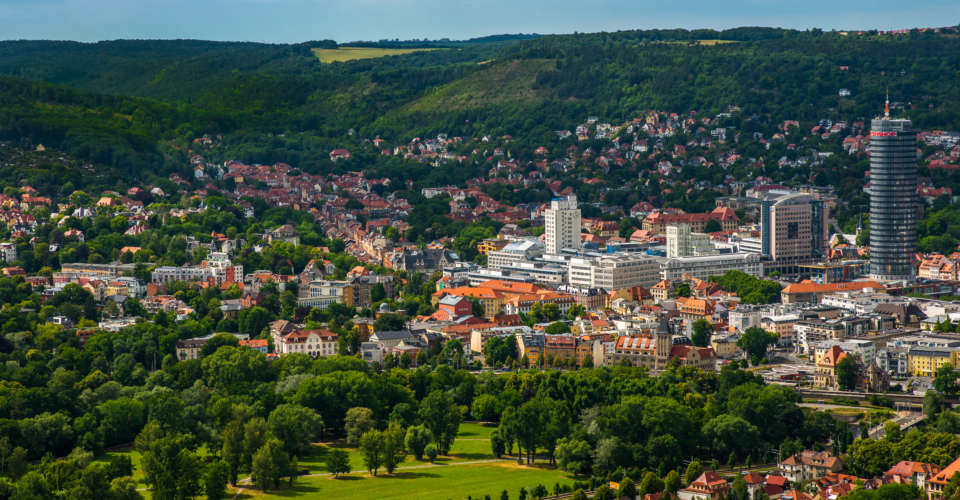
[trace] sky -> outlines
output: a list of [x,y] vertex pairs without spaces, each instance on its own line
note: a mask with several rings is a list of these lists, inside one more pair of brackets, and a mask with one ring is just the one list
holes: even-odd
[[395,0],[0,0],[0,40],[23,39],[46,39],[91,42],[120,39],[193,39],[279,43],[296,43],[311,40],[331,39],[341,42],[387,39],[461,39],[507,33],[559,34],[640,29],[703,28],[723,29],[744,26],[760,26],[805,29],[876,29],[883,30],[960,24],[960,0],[873,0],[869,2],[826,0]]

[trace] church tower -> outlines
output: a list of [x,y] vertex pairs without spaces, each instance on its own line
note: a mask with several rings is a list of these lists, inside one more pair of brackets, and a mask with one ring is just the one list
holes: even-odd
[[666,367],[672,347],[672,329],[669,323],[666,314],[662,318],[656,334],[656,354],[657,358],[656,365],[657,370],[662,370]]

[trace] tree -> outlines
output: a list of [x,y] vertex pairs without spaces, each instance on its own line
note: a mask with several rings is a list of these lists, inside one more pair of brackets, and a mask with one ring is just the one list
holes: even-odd
[[720,456],[730,453],[732,457],[742,454],[753,448],[759,443],[760,437],[759,429],[742,418],[729,414],[722,414],[710,420],[703,426],[702,433],[703,437],[716,454]]
[[947,397],[950,397],[956,394],[958,388],[957,379],[957,373],[952,364],[946,363],[937,369],[933,382],[934,388],[941,394]]
[[386,299],[386,291],[383,283],[377,282],[371,289],[371,300],[373,303],[380,302]]
[[471,414],[479,421],[493,421],[499,419],[499,409],[500,403],[497,397],[490,394],[482,394],[475,398],[471,407]]
[[592,451],[588,442],[582,440],[563,438],[558,443],[556,454],[558,466],[560,470],[574,474],[579,474],[590,467]]
[[662,492],[664,489],[663,481],[653,472],[647,472],[640,484],[638,495],[642,497],[648,494],[653,494]]
[[145,475],[144,482],[151,487],[154,499],[172,500],[180,498],[192,498],[200,493],[202,467],[197,456],[186,447],[181,437],[170,436],[157,439],[150,444],[148,450],[141,456],[141,466]]
[[245,424],[244,428],[243,449],[243,456],[242,463],[249,469],[252,465],[253,456],[265,445],[268,439],[268,427],[266,421],[262,418],[254,418]]
[[378,470],[383,464],[384,459],[383,432],[372,430],[363,434],[359,441],[360,448],[365,467],[372,475],[376,476]]
[[435,462],[434,461],[438,455],[438,449],[434,444],[430,444],[426,446],[424,453],[428,458],[431,464]]
[[426,448],[433,440],[432,434],[422,425],[418,426],[410,426],[407,430],[405,438],[406,448],[414,454],[415,459],[419,461],[423,460],[423,456]]
[[703,468],[699,460],[694,460],[689,464],[687,468],[685,477],[687,485],[689,485],[703,474]]
[[733,482],[733,489],[739,499],[749,499],[748,491],[746,482],[742,475],[738,474],[735,478]]
[[498,429],[496,429],[491,432],[491,450],[495,458],[501,458],[506,450],[505,442],[503,438],[502,438]]
[[574,490],[570,498],[570,500],[588,500],[588,498],[586,494],[583,489],[577,488],[578,489]]
[[244,462],[244,444],[245,432],[243,423],[240,419],[227,423],[220,435],[223,440],[222,456],[229,469],[229,478],[232,485],[236,486],[238,478],[239,470]]
[[608,484],[605,483],[596,488],[595,492],[592,500],[615,500],[615,494]]
[[457,434],[462,416],[451,395],[445,391],[435,390],[422,401],[419,415],[424,425],[431,433],[439,452],[444,455],[448,453]]
[[691,339],[693,345],[700,347],[706,347],[710,346],[711,337],[714,332],[714,328],[712,324],[705,319],[699,319],[693,323],[693,332]]
[[406,319],[402,315],[394,313],[384,313],[377,318],[374,324],[374,330],[378,332],[381,331],[400,331],[406,329]]
[[884,428],[885,438],[889,441],[895,443],[900,441],[901,437],[901,429],[899,424],[893,421],[888,421],[884,424]]
[[671,470],[667,475],[664,482],[665,491],[671,492],[671,495],[675,495],[682,485],[679,473],[675,470]]
[[735,468],[737,460],[737,456],[736,452],[731,452],[731,453],[728,460],[728,466],[731,470]]
[[253,455],[251,470],[251,479],[254,484],[259,487],[265,492],[272,486],[278,486],[281,475],[285,469],[282,465],[274,460],[278,458],[276,450],[282,455],[282,444],[275,440],[270,440]]
[[845,390],[853,390],[855,387],[857,372],[857,366],[850,357],[845,356],[837,363],[836,368],[837,379],[840,389]]
[[619,488],[617,494],[617,498],[627,497],[630,499],[635,499],[637,495],[637,489],[633,481],[628,477],[620,481]]
[[582,316],[587,312],[584,306],[578,303],[574,303],[568,310],[567,317],[568,320],[575,320],[578,316]]
[[13,481],[17,481],[29,471],[29,465],[27,460],[28,456],[28,451],[24,448],[18,446],[12,450],[9,460],[8,469],[9,476]]
[[541,484],[539,484],[533,488],[531,492],[531,496],[536,499],[539,500],[547,496],[548,494],[546,487]]
[[753,326],[747,329],[735,345],[747,353],[748,357],[755,357],[758,359],[764,357],[769,345],[775,343],[775,339],[772,335],[758,327]]
[[554,322],[546,327],[544,330],[544,334],[555,335],[566,333],[570,333],[571,331],[570,327],[566,323],[560,322]]
[[690,285],[686,283],[680,283],[677,288],[677,297],[690,297],[692,293],[691,290]]
[[470,296],[466,298],[470,303],[472,307],[472,315],[478,318],[485,318],[485,307],[482,301],[478,298]]
[[935,391],[929,390],[925,392],[923,400],[923,413],[928,417],[932,417],[940,412],[940,399],[938,395]]
[[209,500],[221,500],[226,498],[226,487],[228,482],[229,468],[227,464],[220,460],[216,460],[205,467],[203,478],[203,491]]
[[330,451],[326,466],[327,472],[333,474],[335,479],[340,474],[347,474],[351,472],[351,468],[349,455],[344,449],[335,448]]
[[405,432],[401,425],[397,422],[391,422],[388,427],[382,434],[382,446],[383,464],[388,473],[393,473],[396,468],[404,461],[407,455],[407,450],[405,446]]
[[705,223],[704,230],[705,233],[709,233],[718,232],[722,231],[722,227],[719,221],[715,219],[710,219]]
[[347,434],[346,440],[348,445],[353,446],[357,446],[360,441],[361,436],[367,432],[374,429],[373,413],[371,409],[363,407],[356,407],[348,409],[344,421],[344,428]]
[[283,443],[285,451],[291,456],[301,456],[303,446],[308,446],[319,435],[323,427],[323,423],[319,415],[312,409],[297,405],[284,404],[277,407],[269,416],[268,423],[271,433]]

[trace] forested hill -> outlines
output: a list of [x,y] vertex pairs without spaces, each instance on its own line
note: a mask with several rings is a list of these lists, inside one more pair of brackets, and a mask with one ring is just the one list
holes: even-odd
[[[69,42],[0,42],[0,74],[15,75],[0,80],[0,140],[26,137],[84,158],[124,168],[125,159],[136,158],[137,171],[159,173],[164,164],[188,162],[190,157],[164,150],[166,144],[185,144],[204,134],[227,136],[212,160],[237,159],[250,162],[286,161],[313,172],[323,169],[318,159],[336,147],[354,148],[378,135],[392,145],[444,133],[471,137],[512,134],[517,148],[555,147],[559,142],[553,130],[573,129],[592,114],[607,123],[623,123],[650,109],[712,117],[734,105],[743,110],[724,125],[767,132],[784,120],[800,120],[803,128],[821,118],[855,121],[868,119],[881,111],[887,87],[893,101],[905,104],[895,114],[913,117],[920,127],[960,130],[960,41],[955,34],[856,35],[761,28],[741,28],[724,31],[653,30],[501,39],[403,55],[321,64],[310,49],[338,47],[332,40],[286,45],[189,41],[121,41],[84,44]],[[852,95],[841,98],[837,91],[846,88]]]

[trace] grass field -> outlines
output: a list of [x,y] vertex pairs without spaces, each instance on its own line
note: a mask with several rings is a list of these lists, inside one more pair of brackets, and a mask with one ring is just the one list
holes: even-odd
[[422,51],[439,50],[437,49],[390,49],[359,47],[342,47],[338,49],[312,49],[315,54],[322,63],[343,62],[352,60],[373,58],[396,55],[402,55]]
[[[469,462],[493,459],[489,438],[491,432],[497,427],[471,423],[465,423],[460,425],[458,436],[453,445],[448,456],[442,456],[435,459],[435,464],[449,464],[461,462]],[[310,456],[304,457],[300,460],[299,465],[308,468],[312,474],[325,473],[325,467],[328,454],[331,449],[338,448],[348,451],[352,468],[356,473],[365,470],[361,453],[358,449],[349,447],[342,441],[328,443],[316,444],[311,447]],[[399,466],[404,467],[430,465],[429,460],[417,461],[413,455],[408,455],[407,459]]]
[[[464,477],[442,466],[493,459],[489,438],[496,426],[473,423],[463,423],[449,455],[438,457],[435,461],[436,467],[426,468],[431,465],[428,460],[418,461],[410,454],[400,467],[423,467],[388,476],[383,470],[375,479],[366,472],[359,449],[349,447],[342,441],[312,445],[310,455],[299,460],[299,465],[308,469],[311,474],[325,474],[327,457],[331,449],[340,448],[348,451],[353,472],[349,476],[334,481],[328,476],[301,479],[301,484],[292,490],[288,489],[267,496],[282,498],[288,497],[319,498],[345,490],[361,487],[347,498],[359,498],[368,494],[367,487],[383,488],[383,492],[376,494],[388,498],[415,498],[411,496],[389,496],[398,484],[397,479],[411,479],[415,490],[411,490],[404,481],[404,495],[410,491],[427,492],[449,491],[451,499],[458,488],[478,487],[486,485],[497,485],[500,489],[495,492],[487,492],[493,496],[504,488],[499,481],[493,481],[491,477],[506,471],[503,466],[510,467],[520,472],[508,471],[520,482],[509,488],[513,494],[522,486],[535,486],[536,483],[522,484],[528,477],[532,477],[550,487],[564,475],[560,472],[541,467],[519,468],[512,462],[482,464],[456,465],[456,469],[470,467],[485,479],[476,482],[472,476]],[[129,455],[134,467],[134,477],[138,482],[138,488],[146,488],[143,471],[140,467],[140,454],[132,447],[121,447],[98,455],[93,461],[106,464],[117,455]],[[453,485],[440,484],[448,481],[431,481],[436,477],[456,478]],[[240,498],[262,497],[262,493],[247,491]],[[208,455],[206,449],[202,447],[197,453],[202,456]],[[231,487],[231,495],[237,491]],[[432,494],[430,498],[441,498]]]
[[507,462],[498,463],[439,466],[399,471],[391,475],[382,473],[376,477],[355,474],[337,479],[328,476],[300,478],[294,487],[264,494],[258,491],[245,490],[237,499],[269,498],[294,498],[311,499],[332,498],[338,500],[419,500],[426,499],[437,500],[466,498],[469,494],[473,499],[481,499],[485,494],[498,499],[501,491],[507,490],[512,498],[517,498],[520,488],[532,487],[542,484],[552,491],[554,483],[571,484],[575,478],[548,466],[523,467]]

